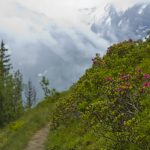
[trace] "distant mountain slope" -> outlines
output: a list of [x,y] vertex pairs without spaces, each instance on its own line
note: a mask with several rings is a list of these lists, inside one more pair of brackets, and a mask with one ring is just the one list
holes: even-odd
[[136,39],[143,38],[146,34],[146,33],[150,28],[150,23],[149,19],[150,13],[150,4],[147,3],[143,4],[137,4],[131,7],[124,11],[119,11],[112,5],[108,5],[103,9],[105,10],[99,8],[85,9],[80,12],[87,15],[86,16],[88,21],[87,22],[90,26],[92,31],[99,35],[99,36],[103,37],[108,40],[112,42],[121,41],[129,38]]

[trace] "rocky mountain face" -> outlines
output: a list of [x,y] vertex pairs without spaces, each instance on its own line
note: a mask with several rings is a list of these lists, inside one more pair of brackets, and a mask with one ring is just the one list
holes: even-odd
[[[84,13],[88,17],[88,21],[87,22],[93,32],[106,39],[113,43],[114,42],[116,42],[131,38],[134,39],[140,39],[146,36],[147,31],[150,29],[150,22],[149,18],[150,14],[150,4],[138,4],[131,7],[124,11],[119,11],[112,5],[108,5],[103,9],[105,10],[100,9],[100,8],[85,9],[80,12]],[[101,16],[102,12],[103,11],[103,17]]]

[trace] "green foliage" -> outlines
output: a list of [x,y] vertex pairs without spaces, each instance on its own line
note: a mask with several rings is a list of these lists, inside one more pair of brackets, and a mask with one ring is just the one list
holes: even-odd
[[0,126],[3,126],[9,122],[19,117],[23,113],[22,96],[22,76],[20,72],[18,71],[13,74],[11,72],[11,67],[12,69],[10,62],[10,57],[7,53],[8,51],[5,47],[5,45],[3,41],[1,42],[0,51]]
[[[44,77],[41,82],[42,87],[45,93],[46,101],[38,105],[37,107],[26,112],[24,116],[18,120],[9,124],[6,128],[0,130],[0,149],[10,150],[8,149],[17,150],[23,149],[34,132],[40,128],[51,120],[51,130],[46,145],[46,150],[149,150],[150,148],[150,101],[150,43],[148,38],[145,42],[141,41],[133,41],[131,40],[122,42],[114,45],[109,48],[105,56],[101,58],[97,53],[95,58],[92,59],[93,64],[80,79],[77,83],[72,86],[68,91],[61,94],[51,93],[53,91],[48,88],[50,82]],[[14,106],[10,98],[14,92],[12,86],[16,84],[16,91],[21,91],[21,76],[19,75],[15,76],[10,74],[5,79],[5,84],[8,88],[4,88],[4,84],[3,80],[0,80],[0,99],[5,100],[5,106],[8,106],[2,109],[6,111],[0,111],[0,116],[6,119],[6,123],[14,114],[11,106]],[[20,95],[18,95],[16,99],[20,99]],[[1,105],[4,101],[0,101],[0,107]],[[53,115],[49,113],[53,111]]]
[[27,84],[26,86],[25,84],[25,90],[26,104],[26,108],[31,108],[36,102],[36,91],[34,86],[33,85],[31,80],[29,80]]
[[55,95],[52,99],[52,97],[45,100],[38,104],[35,108],[31,109],[26,112],[17,120],[8,124],[5,128],[1,128],[0,131],[0,150],[23,150],[27,146],[28,142],[35,132],[40,129],[44,126],[49,123],[51,117],[50,116],[53,111],[54,108],[55,110],[55,105],[54,101],[56,102],[59,96],[57,94],[57,96]]
[[49,96],[53,96],[58,93],[57,92],[55,89],[49,89],[49,84],[50,84],[48,79],[44,76],[43,76],[41,81],[40,82],[42,88],[44,93],[45,98],[48,98]]
[[[53,117],[51,126],[54,133],[59,134],[61,131],[62,126],[67,128],[73,126],[72,120],[78,120],[79,124],[78,128],[74,129],[70,129],[70,134],[66,131],[60,135],[62,139],[67,132],[67,136],[71,136],[71,133],[83,129],[82,136],[78,134],[74,136],[73,140],[80,138],[79,142],[74,143],[74,146],[70,148],[66,146],[66,150],[75,149],[77,150],[82,149],[88,149],[88,146],[82,147],[84,136],[90,135],[97,140],[93,141],[96,146],[95,149],[116,149],[120,150],[123,149],[150,149],[150,143],[149,145],[150,135],[150,110],[150,101],[149,103],[150,95],[150,44],[148,39],[144,42],[140,41],[134,41],[130,40],[111,46],[108,50],[106,55],[101,58],[97,53],[96,56],[93,60],[92,58],[93,64],[92,68],[88,69],[85,74],[81,77],[79,81],[71,87],[66,96],[60,99],[54,114]],[[63,150],[63,148],[56,147],[61,143],[59,142],[65,143],[65,141],[61,140],[54,143],[56,144],[54,149],[58,149]],[[53,144],[49,140],[48,144],[49,143]],[[56,137],[53,135],[49,137]]]
[[12,121],[9,125],[9,129],[13,131],[16,131],[20,129],[24,124],[25,123],[21,120],[13,122]]

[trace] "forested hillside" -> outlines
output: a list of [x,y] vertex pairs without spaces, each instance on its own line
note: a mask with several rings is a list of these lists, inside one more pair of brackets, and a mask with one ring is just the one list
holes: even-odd
[[47,144],[47,149],[50,150],[108,150],[112,149],[117,150],[146,150],[150,149],[150,77],[150,39],[148,38],[144,41],[134,41],[130,40],[115,44],[108,48],[106,55],[100,57],[97,53],[95,58],[91,59],[93,64],[91,68],[87,70],[77,83],[72,86],[65,97],[59,99],[59,101],[55,110],[51,124],[51,130]]
[[[21,116],[23,115],[23,114],[26,110],[31,108],[36,102],[36,92],[35,88],[32,84],[32,82],[30,79],[27,84],[24,84],[23,80],[23,76],[19,70],[15,71],[14,72],[13,67],[11,63],[11,59],[9,54],[9,50],[6,47],[3,41],[2,41],[0,45],[0,127],[2,127],[6,125],[10,122],[15,120]],[[25,97],[24,99],[22,98]]]

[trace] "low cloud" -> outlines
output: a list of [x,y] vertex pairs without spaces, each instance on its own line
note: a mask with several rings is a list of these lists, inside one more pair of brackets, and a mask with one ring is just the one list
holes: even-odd
[[[29,78],[32,79],[38,90],[39,91],[40,87],[39,82],[42,75],[46,75],[50,79],[51,86],[59,90],[63,90],[68,88],[72,84],[82,75],[87,68],[91,66],[91,58],[97,53],[104,54],[107,48],[111,43],[107,38],[100,36],[92,31],[89,25],[83,23],[80,19],[82,19],[81,14],[78,10],[80,8],[93,6],[99,3],[102,7],[108,1],[101,1],[95,0],[85,0],[81,1],[69,0],[63,0],[63,3],[57,0],[55,2],[46,0],[43,1],[39,0],[33,0],[32,2],[28,0],[25,1],[13,0],[0,1],[0,17],[1,21],[0,28],[0,39],[3,39],[9,47],[9,49],[11,52],[14,69],[20,69],[22,72],[26,82]],[[131,5],[130,1],[127,5]],[[40,98],[41,93],[38,92]]]
[[98,38],[96,34],[91,31],[87,27],[82,25],[81,28],[69,27],[62,26],[57,24],[46,16],[26,8],[18,4],[12,4],[10,12],[6,12],[2,15],[0,17],[2,21],[0,25],[0,38],[4,40],[9,47],[12,52],[12,60],[14,69],[20,69],[24,76],[26,82],[29,78],[33,80],[39,90],[39,82],[40,78],[39,75],[45,75],[50,79],[51,86],[59,90],[63,90],[68,88],[71,84],[75,82],[91,64],[91,58],[98,52],[103,55],[105,50],[109,43],[105,40],[101,38]]

